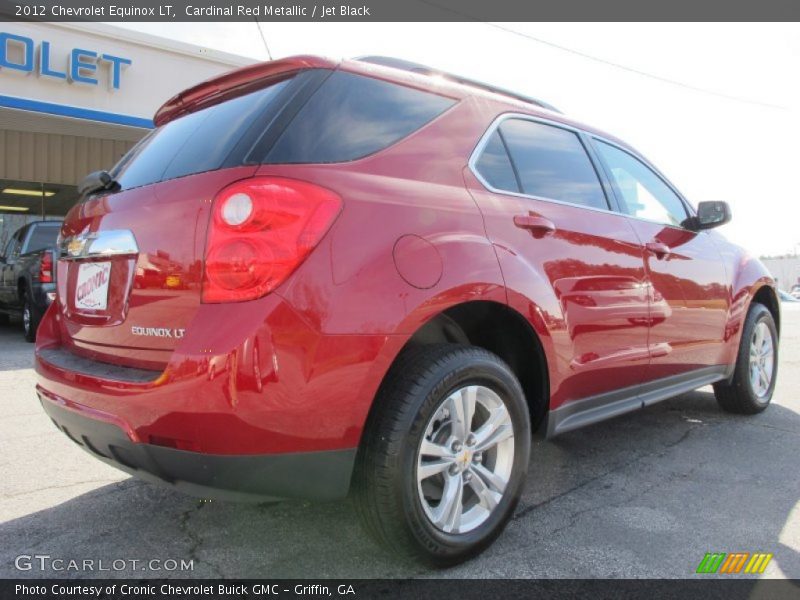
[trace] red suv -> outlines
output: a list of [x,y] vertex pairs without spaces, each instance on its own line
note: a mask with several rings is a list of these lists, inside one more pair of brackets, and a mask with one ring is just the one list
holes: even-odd
[[205,497],[336,499],[352,493],[367,527],[382,543],[437,564],[451,564],[483,550],[500,532],[519,500],[528,467],[532,431],[554,436],[712,383],[722,409],[751,415],[767,408],[775,386],[779,319],[775,282],[760,263],[711,229],[731,218],[725,202],[704,202],[693,208],[661,173],[623,141],[568,119],[542,102],[396,60],[376,58],[338,62],[312,57],[295,57],[247,67],[192,87],[170,100],[155,115],[156,128],[112,169],[86,178],[82,199],[64,220],[57,271],[57,296],[38,329],[36,364],[40,402],[59,429],[91,454],[137,476]]

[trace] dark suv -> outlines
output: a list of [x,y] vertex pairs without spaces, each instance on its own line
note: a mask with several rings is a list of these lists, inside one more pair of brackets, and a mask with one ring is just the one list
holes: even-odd
[[155,115],[156,128],[108,173],[95,173],[82,186],[86,197],[66,218],[57,277],[58,296],[40,326],[36,348],[37,390],[44,409],[63,432],[93,455],[137,476],[202,496],[336,499],[353,493],[367,529],[388,547],[446,565],[480,552],[499,534],[517,504],[527,474],[532,432],[554,436],[711,383],[724,410],[752,415],[768,407],[776,379],[779,315],[774,281],[760,263],[712,229],[731,218],[722,201],[690,205],[668,180],[633,148],[609,135],[571,120],[541,102],[406,63],[381,59],[335,62],[313,57],[295,57],[244,68],[191,88],[167,102]]
[[54,267],[56,258],[55,251],[57,239],[62,221],[46,220],[30,223],[17,230],[8,241],[0,256],[0,319],[7,320],[9,316],[21,315],[25,339],[30,342],[34,341],[39,323],[45,311],[55,297]]

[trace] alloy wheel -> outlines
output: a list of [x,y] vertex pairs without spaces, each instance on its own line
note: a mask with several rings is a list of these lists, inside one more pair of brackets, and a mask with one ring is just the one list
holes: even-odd
[[453,391],[437,408],[428,423],[417,453],[417,478],[419,499],[427,517],[435,527],[447,533],[464,533],[474,530],[487,520],[501,500],[511,477],[515,450],[513,423],[504,401],[490,388],[479,385],[470,385]]
[[749,359],[750,381],[753,392],[758,398],[763,398],[769,391],[774,373],[774,344],[771,332],[767,324],[763,321],[759,321],[754,328],[751,340]]
[[31,317],[30,306],[26,301],[23,308],[23,322],[24,330],[26,334],[30,333],[31,327]]

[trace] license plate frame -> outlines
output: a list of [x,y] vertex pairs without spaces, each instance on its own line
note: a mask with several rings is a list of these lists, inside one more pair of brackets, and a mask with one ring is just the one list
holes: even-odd
[[74,306],[76,310],[94,312],[107,310],[112,264],[110,260],[101,262],[86,262],[78,264],[78,270],[76,277],[75,291],[73,297]]

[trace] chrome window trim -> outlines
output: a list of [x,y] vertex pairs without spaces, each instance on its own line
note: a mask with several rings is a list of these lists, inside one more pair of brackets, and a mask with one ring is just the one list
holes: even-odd
[[[603,136],[562,122],[523,113],[507,112],[496,117],[481,137],[469,158],[468,167],[472,173],[487,190],[494,193],[528,199],[544,201],[606,214],[613,213],[628,218],[661,225],[687,231],[693,231],[679,225],[672,224],[628,214],[611,206],[607,208],[600,208],[577,204],[560,200],[494,188],[480,173],[477,168],[477,162],[486,146],[489,139],[505,120],[512,119],[520,119],[555,127],[575,133],[583,145],[584,136],[606,143],[629,154],[641,162],[650,169],[675,193],[684,206],[690,217],[696,216],[695,210],[669,180],[649,161],[637,152],[622,146],[618,143]],[[605,171],[605,165],[596,163],[602,159],[593,157],[589,150],[584,148],[588,158],[594,169],[600,168]],[[598,173],[598,182],[605,195],[606,191],[602,181]],[[610,205],[617,204],[606,198]],[[593,148],[594,153],[598,151]]]
[[[468,167],[472,173],[487,190],[493,193],[502,194],[521,198],[537,200],[598,212],[606,214],[611,213],[625,215],[611,208],[611,201],[607,196],[599,173],[596,173],[599,186],[609,206],[608,208],[598,208],[546,197],[533,195],[494,188],[480,173],[476,164],[487,144],[489,139],[504,121],[510,119],[520,119],[551,126],[566,130],[575,134],[583,148],[582,130],[559,122],[522,113],[502,113],[490,125],[479,140],[468,161]],[[584,147],[585,154],[595,172],[597,167],[588,150]]]
[[59,249],[59,257],[64,260],[78,260],[90,258],[98,258],[125,255],[134,255],[139,253],[138,245],[134,236],[130,230],[106,230],[104,231],[77,234],[62,240]]

